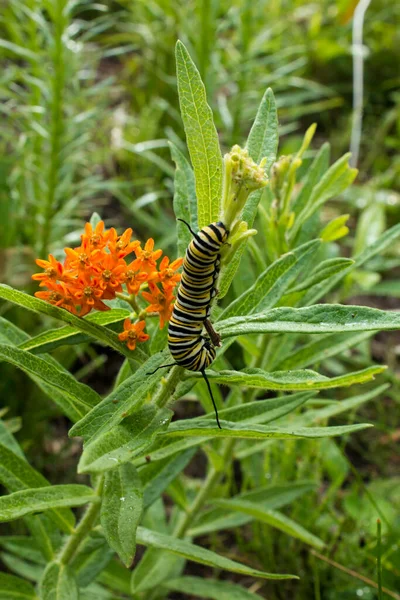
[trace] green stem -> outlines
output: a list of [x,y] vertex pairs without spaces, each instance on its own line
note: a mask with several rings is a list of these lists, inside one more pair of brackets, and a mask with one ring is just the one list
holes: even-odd
[[[59,556],[59,562],[65,565],[69,564],[75,555],[78,548],[82,542],[91,532],[100,512],[101,503],[100,501],[90,504],[78,525],[67,541]],[[96,493],[100,500],[102,493],[104,480],[103,476],[101,476],[96,487]]]
[[166,379],[162,381],[159,389],[157,393],[154,398],[154,402],[160,409],[166,406],[170,400],[177,385],[182,379],[182,377],[184,370],[183,368],[178,366],[174,366],[169,373]]
[[63,103],[65,80],[64,48],[63,37],[66,28],[65,5],[65,0],[56,0],[54,7],[54,14],[53,18],[54,28],[54,37],[52,89],[51,108],[50,148],[49,167],[47,177],[47,194],[44,202],[43,211],[43,222],[41,256],[47,256],[50,238],[51,226],[53,215],[56,209],[56,203],[57,199],[56,195],[61,164],[60,163],[60,155],[64,130],[63,109]]
[[141,310],[138,304],[134,295],[127,295],[123,293],[117,292],[116,297],[128,303],[133,309],[138,316],[141,312]]
[[174,537],[183,537],[189,528],[199,512],[207,501],[211,496],[214,489],[226,471],[226,464],[232,454],[235,442],[235,439],[230,439],[225,442],[222,453],[222,459],[221,463],[224,464],[224,470],[221,471],[211,467],[204,483],[189,508],[178,523],[173,533]]
[[377,521],[377,572],[378,594],[378,599],[381,600],[383,599],[382,584],[382,563],[381,559],[382,555],[381,536],[381,522],[379,518]]

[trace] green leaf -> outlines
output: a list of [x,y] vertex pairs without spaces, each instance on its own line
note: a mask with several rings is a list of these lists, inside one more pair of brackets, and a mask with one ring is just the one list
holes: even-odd
[[371,337],[374,332],[361,332],[359,333],[342,333],[325,335],[302,346],[295,350],[290,351],[287,356],[281,358],[280,362],[274,367],[278,370],[289,370],[306,367],[312,364],[318,363],[330,357],[342,354],[348,349],[358,345],[363,341]]
[[83,541],[70,564],[71,568],[75,574],[77,581],[79,587],[86,587],[99,576],[111,561],[114,555],[114,551],[110,547],[103,535],[93,530],[90,535]]
[[169,457],[162,461],[151,462],[140,470],[140,477],[143,483],[144,491],[144,510],[154,503],[161,495],[168,486],[183,470],[188,464],[196,452],[196,448],[190,448],[175,456]]
[[196,192],[198,204],[198,224],[200,228],[218,220],[222,189],[222,160],[217,132],[213,120],[212,112],[207,103],[205,88],[200,75],[187,50],[179,40],[176,45],[176,55],[178,90],[182,118],[184,125],[189,151],[194,171],[196,184]]
[[174,212],[177,220],[178,256],[184,256],[187,248],[191,242],[192,236],[187,226],[177,219],[183,219],[190,224],[192,230],[196,232],[199,229],[197,219],[197,203],[194,174],[186,158],[175,145],[170,142],[171,156],[176,165],[174,184],[174,197],[173,202]]
[[255,283],[247,290],[232,302],[221,314],[218,318],[218,320],[226,319],[236,315],[248,314],[254,310],[265,296],[270,293],[274,285],[277,286],[280,292],[279,282],[282,277],[297,261],[294,253],[288,253],[280,258],[269,266],[263,273],[261,273]]
[[[0,284],[0,298],[31,311],[49,316],[67,323],[73,327],[97,341],[103,343],[129,358],[133,357],[132,353],[124,344],[120,342],[116,333],[108,329],[72,314],[66,310],[50,304],[35,297],[14,289],[4,284]],[[137,348],[134,354],[134,359],[143,362],[147,357],[143,351]]]
[[42,553],[32,537],[28,536],[17,535],[15,536],[0,536],[0,546],[9,552],[15,554],[19,557],[28,560],[37,564],[44,564],[44,559]]
[[99,436],[91,442],[85,445],[78,467],[78,473],[107,471],[127,462],[146,451],[159,431],[168,426],[169,421],[172,416],[172,411],[165,409],[160,410],[152,405],[146,405],[131,417],[126,418],[122,425],[115,426],[109,431]]
[[343,237],[349,233],[349,229],[346,224],[350,216],[349,214],[345,214],[335,218],[326,225],[320,233],[319,237],[325,242],[335,241]]
[[400,314],[392,311],[385,311],[361,306],[321,304],[303,308],[280,307],[260,313],[227,319],[218,323],[218,330],[223,338],[241,335],[259,333],[324,333],[391,330],[400,329]]
[[12,345],[17,345],[25,342],[30,339],[29,335],[19,328],[13,323],[9,321],[3,317],[0,317],[0,342],[4,344],[9,343]]
[[328,143],[324,143],[321,147],[308,170],[306,175],[302,183],[302,187],[299,193],[295,199],[292,206],[292,210],[297,214],[301,212],[309,199],[313,190],[329,167],[330,151],[330,147]]
[[355,262],[353,264],[330,279],[320,283],[307,293],[302,303],[307,304],[313,304],[323,297],[340,282],[343,278],[354,270],[358,269],[370,260],[376,255],[381,254],[391,246],[400,236],[400,223],[385,231],[373,244],[354,257]]
[[[210,381],[226,385],[239,385],[242,387],[288,391],[329,389],[363,383],[373,380],[376,375],[381,373],[387,368],[384,366],[373,366],[362,370],[330,378],[311,370],[285,371],[278,371],[270,373],[257,368],[248,368],[241,371],[236,371],[222,370],[218,372],[211,371],[207,371],[207,375]],[[199,377],[194,372],[190,377]]]
[[[264,157],[267,158],[266,171],[268,173],[276,158],[279,137],[278,132],[278,120],[275,99],[272,91],[269,87],[265,93],[261,102],[247,141],[246,146],[252,159],[259,163]],[[240,263],[243,254],[247,246],[248,238],[245,238],[240,244],[228,264],[222,266],[221,272],[218,283],[219,293],[220,300],[225,296],[236,273]],[[258,206],[264,190],[255,190],[249,197],[243,210],[242,219],[247,222],[249,230],[252,227],[256,216]]]
[[[120,561],[112,560],[103,571],[98,578],[98,582],[124,595],[130,596],[130,572],[124,567]],[[113,595],[112,600],[116,600]]]
[[390,386],[390,384],[384,384],[364,393],[321,408],[313,410],[309,410],[302,415],[296,416],[295,421],[296,424],[307,425],[314,423],[323,422],[330,418],[338,415],[350,410],[354,410],[366,402],[383,394]]
[[39,580],[43,572],[43,566],[39,565],[20,559],[18,556],[3,552],[0,557],[3,564],[11,571],[24,579],[27,579],[35,582]]
[[291,232],[292,239],[294,239],[303,223],[313,215],[325,202],[333,197],[338,195],[348,187],[354,180],[357,174],[358,170],[349,167],[348,162],[350,154],[347,153],[332,165],[313,189],[308,199],[303,208],[296,218],[295,223]]
[[92,489],[83,485],[71,484],[37,488],[18,491],[8,495],[0,497],[0,521],[4,522],[17,519],[25,515],[59,507],[64,507],[79,506],[91,502],[98,502],[99,499]]
[[370,247],[382,234],[386,228],[386,207],[382,204],[378,202],[373,202],[364,209],[358,219],[354,247],[354,251],[356,255],[361,253],[365,249]]
[[100,396],[90,387],[77,381],[73,376],[63,369],[55,366],[58,363],[48,361],[18,348],[0,344],[0,358],[12,364],[27,373],[43,381],[47,388],[50,385],[61,390],[64,400],[63,404],[68,414],[74,417],[79,415],[80,419],[100,401]]
[[[283,507],[304,494],[309,493],[315,490],[316,484],[312,482],[298,482],[282,485],[266,486],[233,497],[233,500],[243,500],[252,502],[266,510],[271,510]],[[189,536],[199,536],[206,535],[212,532],[240,526],[248,523],[252,521],[253,517],[247,514],[235,512],[227,512],[226,509],[215,508],[205,513],[203,513],[188,532]]]
[[[77,407],[71,400],[69,393],[47,383],[46,379],[36,376],[30,371],[24,371],[48,397],[59,406],[61,410],[67,417],[73,421],[79,420],[84,414],[81,407]],[[22,344],[31,339],[15,326],[4,319],[0,322],[2,329],[0,336],[1,343],[8,345]],[[52,357],[43,354],[40,358],[48,364],[49,364],[51,369],[56,369],[63,372],[67,378],[70,377],[69,372]],[[91,394],[94,391],[89,390]]]
[[132,573],[131,584],[131,593],[136,595],[147,590],[154,590],[162,583],[167,580],[180,574],[184,567],[184,560],[176,555],[154,548],[148,548],[143,557]]
[[278,302],[292,282],[296,280],[300,272],[304,267],[306,262],[313,256],[320,246],[320,240],[313,240],[297,248],[296,250],[281,257],[273,263],[262,273],[251,287],[228,306],[219,317],[218,321],[239,315],[251,314],[257,308],[264,310],[271,308]]
[[7,448],[20,457],[24,459],[25,458],[22,450],[14,437],[4,422],[0,418],[0,447],[3,446]]
[[353,259],[343,258],[338,258],[328,259],[321,262],[312,274],[296,286],[290,289],[290,293],[300,292],[308,289],[345,269],[354,263]]
[[16,576],[0,572],[0,600],[33,600],[38,598],[32,585],[26,581]]
[[257,594],[251,592],[239,585],[226,581],[221,581],[214,579],[190,576],[186,576],[175,579],[163,583],[163,587],[169,590],[175,591],[188,596],[196,596],[203,599],[220,600],[260,600],[263,598]]
[[268,160],[265,168],[267,173],[276,159],[279,139],[277,110],[274,95],[271,88],[268,88],[264,94],[258,109],[258,111],[248,137],[246,144],[250,157],[259,164],[264,157]]
[[[70,326],[48,330],[26,341],[19,345],[20,350],[28,350],[35,354],[49,352],[63,345],[73,345],[85,342],[91,339],[87,335],[80,333],[78,329]],[[103,327],[109,325],[121,322],[130,314],[128,310],[122,309],[115,309],[105,312],[97,312],[91,313],[84,318],[84,320],[99,325]]]
[[[303,404],[312,397],[314,393],[301,392],[291,395],[265,399],[266,400],[258,400],[229,408],[219,409],[219,418],[231,422],[239,422],[243,424],[260,423],[264,424],[277,419],[291,412]],[[201,419],[212,419],[213,412],[198,418]]]
[[79,600],[79,592],[75,578],[73,573],[67,565],[60,564],[56,562],[53,562],[48,565],[40,582],[40,596],[41,600]]
[[220,420],[222,429],[219,429],[215,421],[206,421],[194,420],[193,424],[190,419],[185,420],[172,423],[167,431],[161,434],[163,438],[176,437],[230,438],[260,440],[272,438],[277,439],[316,438],[337,436],[355,432],[373,426],[367,423],[363,424],[329,427],[297,428],[268,427],[263,425],[252,425],[252,426]]
[[128,463],[106,473],[101,511],[101,524],[106,538],[111,547],[116,551],[128,569],[132,564],[136,549],[136,530],[141,518],[143,506],[143,494],[141,482],[136,469],[133,465]]
[[119,424],[123,419],[131,415],[148,395],[151,390],[163,376],[162,370],[158,370],[156,373],[150,374],[165,362],[167,353],[163,352],[153,356],[148,360],[131,376],[125,380],[77,423],[73,426],[69,432],[69,436],[82,436],[85,440],[94,438],[111,430],[114,426]]
[[279,580],[286,579],[296,579],[297,577],[293,575],[279,574],[273,574],[257,570],[221,556],[211,551],[186,541],[170,536],[158,533],[140,526],[137,531],[137,542],[143,545],[165,550],[189,560],[212,567],[218,568],[245,575],[267,579],[275,579]]
[[253,502],[246,500],[238,500],[232,499],[224,500],[223,499],[212,502],[216,505],[224,509],[238,511],[250,516],[256,520],[267,524],[278,529],[283,532],[312,546],[320,550],[325,546],[324,542],[297,523],[282,513],[275,510],[266,509]]
[[[15,492],[25,490],[31,488],[38,488],[43,487],[50,488],[50,483],[39,473],[33,469],[25,459],[16,454],[10,449],[0,443],[0,482],[11,492]],[[72,533],[75,522],[74,514],[67,509],[54,509],[48,514],[52,519],[65,533]]]

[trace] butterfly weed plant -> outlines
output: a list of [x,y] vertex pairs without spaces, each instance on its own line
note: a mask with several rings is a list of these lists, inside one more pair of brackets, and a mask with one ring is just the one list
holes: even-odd
[[[353,181],[357,172],[349,167],[347,154],[330,166],[329,146],[324,145],[304,172],[301,159],[311,143],[315,127],[309,128],[296,154],[278,157],[278,122],[272,89],[265,92],[245,146],[235,145],[223,158],[201,77],[184,45],[179,41],[176,47],[178,92],[190,159],[173,143],[170,150],[176,166],[174,204],[177,227],[177,256],[182,257],[193,236],[181,219],[195,232],[219,220],[230,230],[221,254],[221,268],[210,320],[223,341],[207,374],[218,406],[221,428],[217,426],[207,390],[200,374],[175,365],[166,372],[157,368],[171,361],[167,345],[167,328],[179,279],[180,258],[170,261],[150,238],[143,248],[128,228],[121,235],[94,216],[85,228],[79,247],[67,248],[65,262],[43,254],[36,261],[44,271],[33,276],[41,286],[34,296],[1,284],[0,299],[23,309],[57,320],[62,325],[32,337],[1,316],[0,357],[24,372],[72,424],[68,435],[84,440],[76,470],[86,482],[54,485],[32,466],[13,434],[12,420],[0,420],[0,480],[7,492],[0,499],[0,521],[10,523],[0,540],[9,574],[0,574],[0,594],[47,600],[152,598],[174,597],[176,593],[203,598],[228,597],[247,598],[294,597],[302,584],[273,551],[273,535],[283,534],[295,554],[302,548],[321,552],[333,542],[330,530],[317,531],[313,516],[320,510],[315,492],[321,475],[310,460],[303,465],[302,478],[293,480],[295,453],[299,439],[315,445],[339,435],[344,441],[371,425],[363,423],[340,424],[340,417],[369,401],[379,402],[388,386],[382,364],[327,376],[324,361],[343,355],[378,331],[400,329],[400,316],[393,312],[329,302],[331,291],[400,238],[400,224],[390,228],[353,258],[339,257],[337,241],[348,233],[347,214],[321,223],[323,205],[343,192]],[[52,355],[57,348],[79,344],[99,343],[124,358],[120,369],[105,398],[76,378]],[[230,531],[258,525],[269,533],[261,538],[261,551],[250,554],[244,562]],[[294,519],[280,510],[302,496],[312,497],[308,513]],[[195,398],[201,403],[204,415],[181,417],[184,407]],[[279,454],[279,483],[266,483],[273,459]],[[191,576],[193,562],[204,566],[207,577]],[[204,475],[193,469],[200,452],[206,462]],[[221,538],[230,540],[230,553]],[[307,368],[319,364],[321,373]],[[380,374],[378,385],[370,384]]]

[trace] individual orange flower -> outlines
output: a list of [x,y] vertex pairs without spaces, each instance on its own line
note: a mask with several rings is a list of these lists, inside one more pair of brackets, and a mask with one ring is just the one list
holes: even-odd
[[75,314],[76,314],[76,310],[71,299],[68,289],[64,283],[57,283],[50,281],[46,283],[46,287],[49,288],[48,291],[38,291],[34,294],[36,297],[46,301],[53,305],[65,308],[66,309]]
[[183,262],[183,258],[179,258],[174,261],[170,264],[170,259],[166,256],[164,256],[159,266],[159,272],[151,276],[150,280],[156,282],[160,282],[165,290],[170,288],[174,288],[181,278],[181,275],[175,271],[181,266]]
[[161,256],[163,251],[160,249],[154,251],[154,241],[151,237],[146,243],[143,250],[140,246],[134,250],[138,260],[140,261],[140,268],[141,270],[150,274],[156,270],[156,261]]
[[85,233],[81,235],[82,244],[87,243],[91,249],[103,249],[107,244],[109,236],[109,232],[104,231],[104,221],[99,221],[93,230],[92,226],[88,221],[85,225]]
[[41,281],[40,286],[47,286],[47,282],[51,281],[55,282],[62,279],[64,270],[62,264],[58,261],[57,261],[53,255],[49,254],[48,259],[50,260],[36,259],[36,264],[43,269],[45,269],[44,273],[39,273],[32,275],[32,279],[34,280]]
[[164,327],[165,323],[170,319],[172,313],[174,297],[172,288],[161,291],[155,284],[150,282],[149,285],[150,292],[142,292],[142,297],[151,304],[146,308],[146,312],[158,312],[160,319],[160,330]]
[[136,259],[125,267],[125,271],[123,277],[129,293],[133,295],[137,295],[139,291],[141,284],[148,280],[148,274],[143,272],[139,272],[140,266],[140,260]]
[[100,264],[96,265],[95,269],[99,276],[99,287],[104,290],[107,290],[113,293],[113,297],[115,297],[115,292],[122,292],[123,275],[126,268],[126,264],[124,260],[118,259],[111,254],[104,254]]
[[90,312],[94,308],[101,311],[110,310],[110,308],[100,299],[103,297],[108,297],[103,294],[104,290],[99,285],[99,279],[88,276],[81,275],[67,287],[74,299],[76,305],[80,306],[79,316],[84,316]]
[[124,322],[124,331],[118,334],[119,340],[127,343],[127,347],[131,350],[135,350],[137,342],[144,342],[148,340],[150,336],[143,332],[146,324],[144,320],[139,321],[133,324],[128,317]]
[[88,240],[85,240],[80,247],[74,249],[70,248],[65,248],[64,251],[67,256],[65,262],[65,268],[79,272],[83,272],[89,269],[102,258],[102,254],[100,251],[91,249]]
[[123,258],[129,254],[134,251],[140,246],[140,242],[136,240],[131,242],[130,240],[132,233],[132,229],[130,228],[126,229],[124,233],[120,236],[118,236],[116,230],[112,227],[109,232],[109,241],[108,245],[110,252],[118,258]]

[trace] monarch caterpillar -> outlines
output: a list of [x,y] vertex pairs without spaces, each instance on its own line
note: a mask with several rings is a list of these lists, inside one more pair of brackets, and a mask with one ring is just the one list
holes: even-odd
[[[220,257],[220,249],[226,242],[229,232],[222,222],[216,222],[206,226],[197,233],[193,232],[190,226],[186,221],[179,219],[186,224],[193,236],[186,252],[183,264],[182,276],[168,329],[168,346],[176,364],[193,371],[200,371],[206,382],[216,415],[217,426],[221,429],[216,406],[205,370],[213,361],[216,356],[215,346],[220,346],[220,337],[214,330],[209,320],[212,300],[217,293],[215,286],[219,271]],[[203,335],[203,327],[207,330],[208,336]]]

